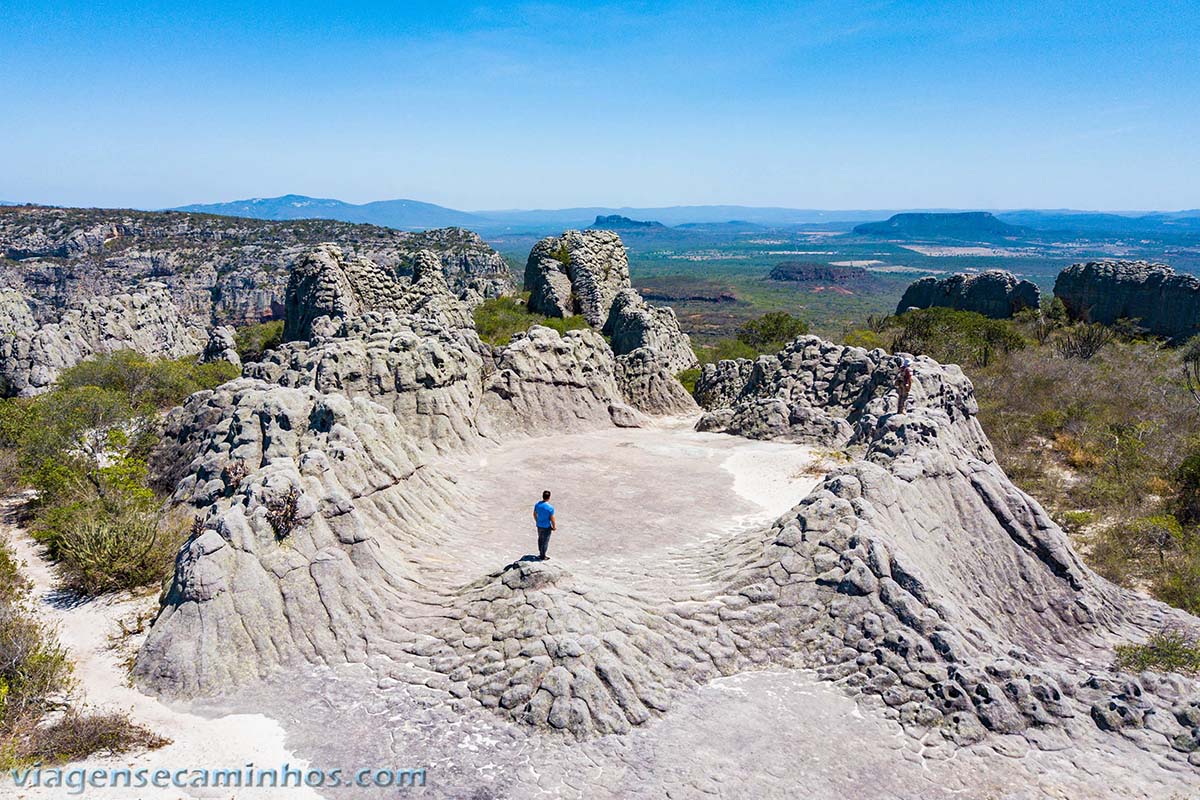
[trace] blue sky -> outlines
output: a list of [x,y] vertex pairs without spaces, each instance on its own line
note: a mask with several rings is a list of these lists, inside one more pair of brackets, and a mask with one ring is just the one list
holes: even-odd
[[0,0],[0,107],[6,111],[0,143],[0,199],[79,205],[157,207],[295,192],[356,202],[404,196],[464,209],[724,203],[822,208],[961,207],[1192,208],[1200,206],[1200,2],[1015,2],[571,3],[233,2],[149,3]]

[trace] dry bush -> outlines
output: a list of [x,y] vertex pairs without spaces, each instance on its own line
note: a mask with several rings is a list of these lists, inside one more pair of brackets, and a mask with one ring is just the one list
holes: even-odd
[[298,521],[298,502],[301,493],[297,487],[291,486],[284,495],[270,499],[267,504],[267,517],[274,531],[277,540],[281,540],[287,537],[294,529]]
[[15,762],[50,764],[79,760],[97,753],[115,755],[134,750],[156,749],[168,745],[170,741],[135,723],[124,713],[85,714],[71,711],[50,724],[35,727],[18,741]]

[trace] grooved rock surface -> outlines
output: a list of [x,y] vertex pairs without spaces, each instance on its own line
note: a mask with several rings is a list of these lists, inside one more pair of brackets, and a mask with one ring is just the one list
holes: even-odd
[[[315,281],[359,302],[296,303],[336,311],[313,318],[309,334],[246,369],[246,377],[193,397],[171,414],[153,464],[159,482],[174,486],[173,504],[199,517],[133,672],[142,687],[173,695],[215,694],[256,679],[358,665],[355,675],[376,687],[359,701],[373,708],[403,697],[415,732],[487,730],[483,751],[511,738],[590,773],[578,786],[559,785],[555,766],[515,778],[513,793],[579,796],[592,778],[642,763],[634,742],[654,750],[679,714],[721,681],[808,670],[857,704],[862,718],[895,727],[865,742],[834,741],[833,751],[919,740],[919,757],[966,759],[988,747],[991,757],[1070,750],[1067,763],[1103,766],[1119,757],[1170,788],[1195,781],[1200,681],[1177,675],[1128,675],[1114,668],[1114,647],[1169,627],[1200,633],[1196,619],[1111,584],[1089,571],[1045,511],[1005,477],[980,426],[971,384],[957,367],[916,358],[911,410],[894,414],[895,357],[802,336],[775,355],[715,365],[700,377],[709,406],[698,427],[740,435],[742,439],[682,430],[666,441],[612,426],[636,411],[621,409],[622,397],[659,398],[654,376],[667,374],[658,351],[643,347],[616,358],[595,329],[560,335],[538,326],[501,349],[484,347],[472,330],[448,324],[436,304],[399,312],[367,306],[396,302],[390,290],[367,303],[350,268],[346,281]],[[730,508],[726,485],[694,467],[733,440],[749,464],[797,473],[779,452],[828,453],[801,500],[771,521]],[[495,542],[531,525],[526,504],[497,516],[496,506],[552,483],[565,496],[550,562],[520,558],[497,570]],[[648,437],[618,442],[601,458],[564,430]],[[1079,778],[1092,795],[1128,793],[1129,782]],[[571,506],[599,505],[592,529],[572,531]],[[674,774],[650,770],[647,796],[661,795]],[[773,785],[794,791],[799,767],[789,762]],[[737,792],[670,784],[681,796]],[[476,786],[453,784],[442,795],[469,795]],[[465,755],[443,763],[455,782]],[[465,720],[461,729],[441,725],[450,714]],[[738,492],[766,483],[767,468]],[[657,481],[677,488],[648,498]]]
[[30,300],[19,291],[9,290],[0,295],[0,396],[33,396],[48,390],[62,371],[93,355],[127,349],[151,356],[174,358],[198,354],[205,348],[205,330],[181,314],[165,285],[150,282],[139,292],[96,297],[64,311],[58,321],[38,325],[30,311]]
[[615,368],[616,379],[622,395],[634,409],[653,415],[690,414],[697,410],[696,402],[675,376],[676,371],[659,350],[648,347],[640,347],[628,353],[616,357]]
[[1183,340],[1200,333],[1200,280],[1193,275],[1176,272],[1168,266],[1141,261],[1100,261],[1072,265],[1060,273],[1055,282],[1054,295],[1063,301],[1072,319],[1111,324],[1121,319],[1137,320],[1139,325],[1155,335],[1174,340]]
[[392,312],[400,314],[415,313],[425,317],[434,318],[451,327],[468,328],[473,325],[468,309],[452,296],[440,270],[433,268],[436,258],[426,250],[418,254],[412,281],[401,281],[391,272],[364,258],[345,255],[337,245],[325,242],[298,259],[288,281],[284,340],[308,339],[313,335],[315,322],[324,316],[332,322],[361,316],[369,311]]
[[658,351],[667,370],[674,374],[697,366],[698,361],[691,347],[690,338],[680,330],[674,310],[668,307],[649,305],[633,288],[625,288],[617,294],[610,308],[603,332],[611,336],[613,350],[619,357],[644,347]]
[[909,285],[897,306],[897,315],[911,308],[927,308],[937,306],[975,312],[996,319],[1009,318],[1024,308],[1038,309],[1040,302],[1040,289],[1034,282],[1017,278],[1013,273],[1003,270],[987,270],[976,274],[957,273],[946,278],[924,277]]
[[619,236],[611,231],[588,230],[584,231],[570,230],[557,237],[546,237],[535,244],[527,261],[524,278],[524,288],[531,293],[528,307],[536,313],[554,317],[581,315],[596,329],[604,326],[617,293],[631,286],[627,255]]

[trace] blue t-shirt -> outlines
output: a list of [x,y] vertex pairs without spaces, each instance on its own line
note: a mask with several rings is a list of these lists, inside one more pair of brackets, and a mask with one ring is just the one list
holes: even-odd
[[539,501],[534,508],[537,528],[550,528],[552,524],[551,519],[555,512],[554,507],[549,503],[545,501]]

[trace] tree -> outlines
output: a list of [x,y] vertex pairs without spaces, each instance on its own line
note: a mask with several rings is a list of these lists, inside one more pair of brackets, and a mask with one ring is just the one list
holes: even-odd
[[776,311],[746,322],[737,331],[737,339],[742,342],[761,351],[769,350],[773,345],[780,349],[796,337],[808,333],[808,326],[806,322],[786,312]]

